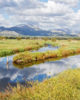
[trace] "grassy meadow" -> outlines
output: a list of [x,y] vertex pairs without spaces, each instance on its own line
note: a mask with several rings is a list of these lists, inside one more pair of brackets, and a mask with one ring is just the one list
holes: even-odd
[[2,40],[1,38],[0,43],[0,57],[1,57],[13,54],[26,51],[34,50],[39,49],[39,48],[44,46],[45,45],[49,44],[54,45],[56,45],[54,41],[53,43],[52,40],[40,39],[36,39],[38,38],[34,39],[19,39],[21,40],[17,39],[4,39]]
[[40,43],[40,40],[33,40],[35,41],[28,39],[30,40],[26,39],[22,39],[20,40],[14,39],[7,39],[3,40],[0,40],[0,54],[1,58],[3,56],[14,54],[20,52],[29,51],[30,50],[37,49],[43,46],[44,45],[44,41],[43,39]]

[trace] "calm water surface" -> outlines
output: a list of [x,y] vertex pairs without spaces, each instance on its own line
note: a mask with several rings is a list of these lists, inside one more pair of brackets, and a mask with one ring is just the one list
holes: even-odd
[[17,82],[21,82],[19,83],[24,84],[25,80],[30,81],[30,80],[37,81],[35,80],[42,81],[47,78],[52,77],[61,72],[65,70],[70,69],[79,68],[80,66],[80,55],[76,55],[78,56],[73,56],[71,57],[70,55],[70,57],[55,61],[51,61],[39,64],[38,65],[36,64],[30,67],[26,67],[25,65],[25,68],[21,69],[16,68],[13,64],[12,62],[13,58],[13,56],[4,57],[0,58],[0,91],[4,90],[8,85],[9,84],[10,84],[15,86]]
[[37,52],[35,51],[40,52],[44,52],[50,50],[50,51],[55,50],[56,50],[60,47],[57,46],[53,47],[50,45],[48,45],[48,46],[40,48],[39,50],[35,50],[31,52]]

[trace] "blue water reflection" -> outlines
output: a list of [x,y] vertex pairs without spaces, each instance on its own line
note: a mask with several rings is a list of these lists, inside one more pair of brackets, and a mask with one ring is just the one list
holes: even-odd
[[24,83],[26,79],[28,81],[29,81],[33,80],[31,81],[37,81],[35,80],[41,81],[45,80],[44,79],[52,77],[65,70],[70,69],[80,68],[80,55],[76,55],[78,56],[74,56],[66,58],[60,60],[47,62],[36,65],[36,64],[30,67],[26,67],[26,65],[24,69],[19,69],[14,66],[12,62],[13,58],[13,56],[4,57],[0,58],[0,91],[4,90],[8,85],[8,83],[12,84],[16,84],[17,82]]
[[56,50],[60,47],[56,46],[52,47],[53,46],[49,45],[48,46],[40,48],[39,50],[35,50],[31,52],[44,52],[50,50],[50,51],[55,50]]

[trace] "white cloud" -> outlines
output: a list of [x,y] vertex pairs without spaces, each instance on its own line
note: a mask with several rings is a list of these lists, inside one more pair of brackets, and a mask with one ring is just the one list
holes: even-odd
[[[80,16],[80,11],[75,12],[74,7],[78,4],[79,0],[48,0],[48,2],[41,2],[38,0],[3,0],[5,1],[1,0],[0,1],[0,9],[1,7],[0,11],[1,15],[2,16],[0,20],[1,24],[7,26],[5,25],[10,26],[20,24],[28,24],[26,23],[36,25],[42,28],[47,29],[52,29],[50,30],[57,28],[68,28],[74,30],[78,30],[80,26],[79,24],[80,22],[79,20]],[[4,15],[3,17],[3,14],[7,14],[9,17],[8,19],[4,18],[7,16]]]
[[77,5],[79,1],[80,0],[49,0],[51,1],[55,1],[57,3],[61,3],[62,5],[62,3],[66,5],[66,4],[73,7],[76,6],[77,6]]

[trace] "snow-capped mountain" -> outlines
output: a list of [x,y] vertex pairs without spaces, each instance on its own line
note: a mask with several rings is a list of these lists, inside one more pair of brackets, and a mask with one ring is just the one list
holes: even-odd
[[1,26],[0,29],[1,36],[3,32],[6,36],[7,33],[5,32],[10,32],[8,33],[12,32],[16,33],[18,36],[18,34],[23,35],[32,36],[80,36],[79,34],[76,35],[74,31],[74,35],[73,32],[66,28],[67,29],[60,29],[50,30],[52,31],[48,30],[50,31],[44,30],[43,30],[39,28],[36,26],[29,25],[21,24],[19,25],[17,25],[9,28]]
[[35,36],[50,36],[47,34],[51,32],[50,31],[42,30],[34,26],[26,25],[20,24],[22,25],[18,25],[13,27],[8,28],[2,27],[0,27],[0,32],[5,31],[13,31],[22,35]]

